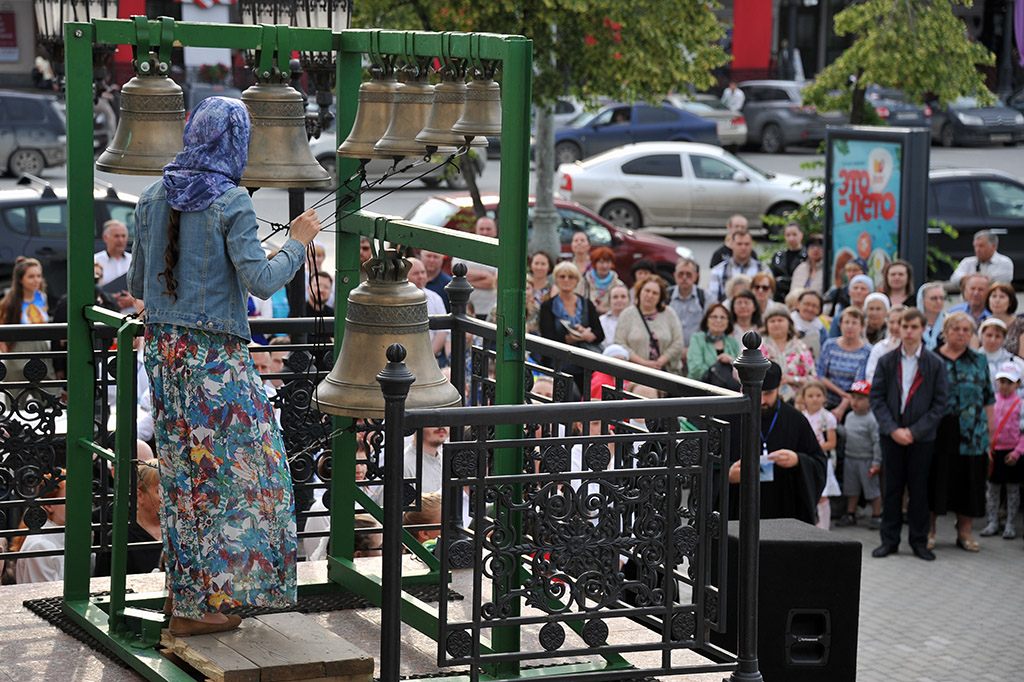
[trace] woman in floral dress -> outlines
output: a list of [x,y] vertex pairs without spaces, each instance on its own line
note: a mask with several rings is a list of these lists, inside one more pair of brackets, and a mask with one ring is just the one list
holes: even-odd
[[247,164],[250,124],[247,108],[237,100],[210,97],[195,109],[184,131],[184,151],[165,167],[163,178],[145,189],[136,208],[136,236],[128,279],[132,295],[145,300],[145,361],[151,384],[162,497],[161,520],[169,586],[170,632],[179,636],[221,631],[236,628],[241,619],[221,612],[237,606],[287,607],[296,597],[296,534],[290,474],[273,412],[248,351],[247,293],[266,299],[285,284],[303,264],[305,251],[321,227],[314,211],[308,211],[292,221],[290,237],[273,259],[267,261],[257,236],[257,223],[249,193],[237,185]]
[[785,305],[776,304],[769,306],[766,314],[763,341],[761,349],[767,358],[779,364],[782,370],[782,377],[780,385],[780,397],[789,402],[793,401],[802,385],[808,380],[817,377],[815,361],[808,347],[797,337],[795,326]]

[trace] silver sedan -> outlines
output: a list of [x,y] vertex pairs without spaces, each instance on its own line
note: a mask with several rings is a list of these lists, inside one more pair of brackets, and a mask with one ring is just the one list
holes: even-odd
[[751,227],[763,226],[762,214],[786,215],[812,196],[815,189],[809,181],[794,176],[763,172],[721,148],[711,145],[681,142],[651,142],[623,146],[584,161],[559,166],[556,181],[557,190],[561,196],[586,206],[622,229],[637,229],[643,227],[720,227],[725,225],[731,215],[738,213],[747,217]]

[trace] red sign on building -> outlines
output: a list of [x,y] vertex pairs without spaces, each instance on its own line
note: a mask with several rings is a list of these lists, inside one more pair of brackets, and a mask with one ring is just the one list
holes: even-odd
[[5,12],[0,12],[0,62],[16,62],[19,58],[16,29],[16,16],[14,12],[7,11]]

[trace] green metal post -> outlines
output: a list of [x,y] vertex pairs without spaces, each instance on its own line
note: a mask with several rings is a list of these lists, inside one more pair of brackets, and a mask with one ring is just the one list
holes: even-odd
[[[352,560],[354,551],[354,478],[356,454],[356,434],[346,431],[332,439],[331,520],[331,556]],[[339,356],[344,333],[348,294],[359,284],[359,236],[339,229],[335,233],[335,357]],[[352,128],[357,112],[357,98],[362,76],[361,53],[337,51],[336,99],[337,103],[336,138],[339,144]],[[338,191],[335,196],[335,218],[339,227],[345,213],[358,209],[360,204],[359,179],[345,182],[358,171],[359,161],[355,159],[336,157]],[[351,418],[335,416],[333,420],[335,433],[352,422]],[[342,198],[352,195],[352,200],[342,207]],[[321,215],[323,224],[329,225],[332,221]]]
[[66,108],[67,116],[67,177],[74,180],[68,183],[67,194],[68,216],[68,364],[67,481],[66,546],[64,596],[67,602],[86,600],[89,595],[91,534],[92,456],[79,443],[80,439],[92,439],[95,380],[89,326],[80,311],[92,303],[93,283],[92,259],[95,229],[93,190],[92,64],[93,28],[90,24],[66,23],[65,28]]
[[[500,182],[501,223],[499,227],[500,254],[497,311],[496,403],[505,405],[521,404],[524,399],[525,330],[524,325],[529,175],[529,134],[532,56],[532,43],[521,38],[511,38],[508,43],[508,55],[503,65],[502,130],[503,155]],[[522,448],[504,448],[496,451],[494,475],[513,475],[523,471]],[[496,652],[520,651],[520,632],[518,627],[494,627],[492,646]],[[517,587],[519,571],[507,571],[505,582],[494,584],[494,601]],[[495,436],[500,439],[522,438],[522,426],[498,425]],[[522,529],[521,513],[510,513],[512,532],[510,543],[519,543]],[[518,676],[519,664],[513,662],[496,665],[498,675]],[[515,600],[510,615],[514,618],[520,614],[520,602]],[[514,499],[520,499],[521,489],[514,491]]]

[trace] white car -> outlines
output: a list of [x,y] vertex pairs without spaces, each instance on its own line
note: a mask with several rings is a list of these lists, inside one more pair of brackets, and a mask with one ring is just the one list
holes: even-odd
[[559,165],[555,185],[560,196],[586,206],[620,228],[637,229],[644,227],[723,227],[731,215],[738,213],[747,217],[751,227],[762,227],[762,214],[785,215],[810,198],[813,186],[810,181],[795,176],[762,172],[722,148],[706,144],[682,142],[646,142],[619,147],[584,161]]
[[[467,188],[466,181],[461,172],[456,172],[455,168],[448,168],[443,165],[445,155],[435,155],[438,163],[418,165],[406,171],[394,175],[394,181],[405,182],[420,175],[419,180],[428,187],[434,188],[445,182],[450,188],[459,190]],[[318,163],[330,173],[333,182],[336,173],[337,159],[336,153],[338,145],[332,121],[330,128],[309,141],[311,150]],[[371,159],[367,166],[367,180],[371,183],[388,173],[395,173],[395,163],[390,159]],[[473,154],[477,169],[477,177],[481,174],[486,164],[486,152],[482,149],[473,149]],[[397,170],[401,170],[420,160],[406,157],[397,163]],[[432,166],[436,169],[432,172],[427,172]],[[461,157],[457,160],[461,163],[465,157]]]

